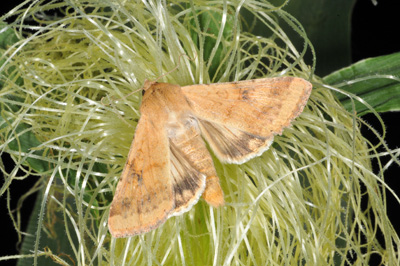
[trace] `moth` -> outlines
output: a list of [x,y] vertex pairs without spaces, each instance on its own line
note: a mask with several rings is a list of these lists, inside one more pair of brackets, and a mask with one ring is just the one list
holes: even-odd
[[202,196],[207,203],[214,207],[223,206],[224,198],[212,158],[205,144],[205,140],[220,162],[240,164],[262,154],[271,144],[275,135],[280,133],[303,111],[312,90],[312,84],[303,79],[292,77],[279,77],[277,78],[265,78],[235,82],[185,86],[145,81],[143,89],[144,93],[140,109],[141,115],[123,172],[116,189],[115,195],[109,213],[108,226],[113,237],[126,237],[144,233],[157,228],[172,216],[179,215],[189,210]]

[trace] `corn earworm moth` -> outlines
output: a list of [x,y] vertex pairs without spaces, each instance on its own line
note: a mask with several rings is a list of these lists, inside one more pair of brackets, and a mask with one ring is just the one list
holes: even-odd
[[224,204],[223,194],[211,156],[206,147],[204,140],[208,143],[217,158],[223,162],[240,164],[262,154],[272,143],[274,135],[282,133],[283,128],[288,127],[293,119],[301,113],[311,93],[312,85],[304,79],[292,77],[279,77],[202,85],[180,86],[171,84],[146,81],[143,88],[144,94],[140,109],[141,115],[130,150],[127,161],[118,184],[110,210],[108,224],[113,237],[126,237],[148,232],[160,226],[171,216],[179,215],[191,209],[201,196],[211,205],[217,207]]

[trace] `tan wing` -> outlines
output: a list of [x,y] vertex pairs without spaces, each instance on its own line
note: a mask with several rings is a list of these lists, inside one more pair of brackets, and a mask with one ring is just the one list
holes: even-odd
[[165,129],[161,128],[162,124],[154,123],[142,115],[137,126],[135,136],[128,157],[128,159],[117,187],[115,195],[111,206],[108,223],[111,234],[115,237],[124,237],[131,236],[149,231],[156,228],[163,223],[174,208],[173,189],[173,185],[171,177],[169,144]]
[[312,84],[300,78],[286,77],[276,78],[259,79],[229,83],[220,83],[205,85],[195,85],[182,87],[183,92],[187,99],[195,115],[201,122],[202,133],[220,160],[232,163],[241,163],[265,151],[272,141],[275,134],[281,134],[283,129],[290,125],[291,121],[301,113],[308,99],[312,89]]
[[170,215],[178,215],[190,209],[197,201],[207,186],[204,197],[207,202],[216,207],[224,204],[222,191],[219,185],[219,180],[214,167],[212,159],[201,137],[197,120],[186,116],[182,120],[178,119],[169,123],[167,132],[170,139],[171,155],[171,167],[173,180],[173,184],[175,196],[175,211]]

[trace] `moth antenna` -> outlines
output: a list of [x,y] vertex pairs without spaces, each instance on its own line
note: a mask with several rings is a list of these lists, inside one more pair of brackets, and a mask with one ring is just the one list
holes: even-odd
[[[130,127],[132,127],[132,125],[127,122],[121,115],[118,111],[114,104],[112,103],[115,101],[112,96],[110,97],[111,96],[106,96],[106,97],[102,97],[101,102],[104,106],[111,105],[112,108],[119,118],[126,124]],[[106,98],[107,97],[109,99],[109,103],[107,104],[103,102],[104,98]]]
[[[125,99],[135,93],[142,90],[142,89],[145,90],[145,88],[143,87],[139,89],[137,89],[131,92],[124,96],[117,99],[115,99],[112,95],[111,97],[107,96],[107,98],[110,98],[110,103],[107,104],[103,102],[103,101],[105,97],[102,97],[101,99],[101,103],[106,106],[107,105],[111,105],[112,100],[113,101],[116,102],[114,101],[119,101]],[[146,79],[145,82],[147,81]]]
[[183,56],[187,57],[187,59],[193,62],[196,60],[197,56],[197,54],[194,55],[194,58],[192,58],[187,55],[182,53],[182,54],[179,55],[178,59],[178,63],[174,68],[167,72],[161,75],[153,81],[145,79],[143,86],[139,89],[135,90],[124,96],[116,100],[112,96],[110,97],[107,96],[107,98],[111,98],[110,102],[108,104],[104,103],[104,96],[101,100],[101,103],[106,106],[108,105],[112,105],[111,101],[117,101],[125,99],[131,95],[138,92],[142,90],[146,91],[147,90],[155,83],[162,78],[168,75],[173,72],[180,67],[181,63],[181,59]]
[[[187,54],[183,54],[183,53],[179,55],[178,59],[178,63],[174,68],[167,72],[161,75],[152,82],[157,82],[157,81],[173,72],[179,68],[181,64],[181,58],[184,56],[190,61],[194,62],[196,60],[197,56],[197,54],[194,55],[194,58],[189,57]],[[145,83],[147,81],[146,79]]]

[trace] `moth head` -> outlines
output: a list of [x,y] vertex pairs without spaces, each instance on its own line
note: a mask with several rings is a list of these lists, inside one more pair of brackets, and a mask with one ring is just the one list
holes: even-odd
[[158,82],[147,80],[147,78],[144,82],[142,89],[143,91],[142,93],[144,94],[150,87],[156,83]]

